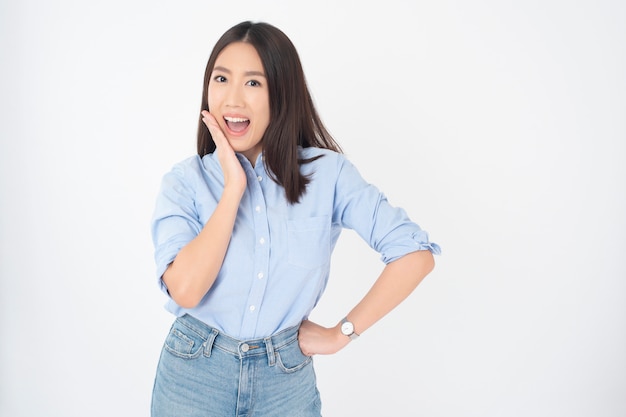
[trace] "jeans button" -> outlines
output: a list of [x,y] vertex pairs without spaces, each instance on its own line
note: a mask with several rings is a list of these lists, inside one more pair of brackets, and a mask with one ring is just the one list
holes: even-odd
[[249,351],[249,345],[245,343],[241,345],[241,350],[244,354],[245,353]]

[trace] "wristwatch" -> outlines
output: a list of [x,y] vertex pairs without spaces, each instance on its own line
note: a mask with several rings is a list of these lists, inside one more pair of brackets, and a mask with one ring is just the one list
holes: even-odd
[[354,326],[353,323],[347,320],[347,317],[344,317],[341,321],[341,332],[352,340],[356,340],[359,336],[354,330]]

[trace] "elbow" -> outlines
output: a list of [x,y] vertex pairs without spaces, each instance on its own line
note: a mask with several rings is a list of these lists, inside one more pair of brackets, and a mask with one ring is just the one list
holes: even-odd
[[435,266],[435,262],[433,254],[428,250],[423,250],[412,253],[413,263],[413,269],[417,274],[420,278],[420,280],[433,271]]
[[189,284],[189,280],[184,280],[179,277],[175,277],[171,270],[167,270],[162,279],[172,300],[179,306],[186,309],[193,309],[200,303],[206,292],[202,292],[196,288]]
[[203,297],[197,295],[190,291],[178,291],[173,294],[170,290],[170,295],[173,300],[176,304],[182,308],[187,309],[191,309],[195,308],[199,304]]
[[424,252],[426,252],[426,256],[425,257],[426,259],[424,267],[425,269],[426,275],[430,273],[434,270],[435,264],[434,255],[428,250]]

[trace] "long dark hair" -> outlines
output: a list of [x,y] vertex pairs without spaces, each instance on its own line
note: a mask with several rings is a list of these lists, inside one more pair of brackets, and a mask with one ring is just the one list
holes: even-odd
[[[297,51],[290,40],[281,30],[267,23],[254,23],[247,21],[233,27],[223,34],[214,47],[207,64],[204,80],[201,110],[208,110],[208,84],[218,55],[225,47],[234,42],[247,42],[255,48],[263,64],[269,91],[270,121],[262,140],[263,155],[266,169],[271,178],[284,187],[287,200],[291,203],[297,203],[306,190],[306,186],[311,180],[300,173],[300,165],[311,162],[317,158],[305,159],[298,159],[298,146],[324,148],[338,152],[342,151],[322,122],[316,110],[307,86],[301,63]],[[197,150],[200,157],[215,151],[216,147],[208,128],[199,116]]]

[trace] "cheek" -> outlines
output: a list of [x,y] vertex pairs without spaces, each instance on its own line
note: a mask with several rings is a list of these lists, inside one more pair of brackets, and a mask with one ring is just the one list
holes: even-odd
[[253,96],[250,101],[253,105],[256,110],[257,117],[269,120],[270,116],[270,107],[269,98],[267,92],[261,92],[263,93],[258,93]]
[[271,114],[270,116],[269,102],[265,101],[263,101],[260,106],[260,110],[259,115],[261,119],[262,119],[265,126],[269,125],[270,119]]
[[211,88],[211,87],[210,83],[207,92],[208,100],[207,98],[208,103],[207,103],[210,111],[216,110],[218,106],[219,100],[220,102],[219,93],[219,89]]

